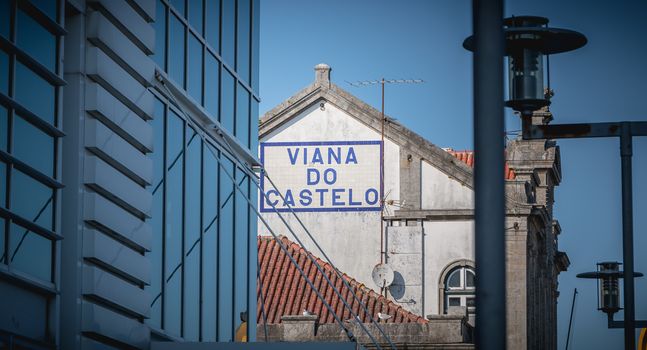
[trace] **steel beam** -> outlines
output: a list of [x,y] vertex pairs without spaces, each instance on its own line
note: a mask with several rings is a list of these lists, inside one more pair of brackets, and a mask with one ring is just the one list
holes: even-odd
[[622,233],[623,241],[624,297],[624,317],[625,349],[631,350],[635,349],[635,316],[634,283],[634,263],[633,240],[633,214],[632,191],[632,137],[628,123],[622,123],[621,128],[620,142],[621,164],[622,192]]
[[546,139],[581,138],[608,137],[620,137],[623,129],[627,130],[630,136],[647,136],[647,122],[614,122],[606,123],[601,123],[560,124],[546,125],[523,125],[523,140]]

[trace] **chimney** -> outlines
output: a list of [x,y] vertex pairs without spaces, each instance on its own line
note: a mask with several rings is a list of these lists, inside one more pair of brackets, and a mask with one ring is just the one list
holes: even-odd
[[315,82],[321,85],[325,85],[329,86],[330,82],[330,73],[331,69],[330,66],[324,63],[319,63],[321,64],[316,65],[314,69],[315,69]]

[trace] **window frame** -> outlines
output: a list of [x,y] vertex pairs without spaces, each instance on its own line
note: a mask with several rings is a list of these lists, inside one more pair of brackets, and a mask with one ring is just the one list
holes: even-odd
[[[447,314],[449,306],[449,298],[459,298],[462,306],[467,306],[468,299],[475,298],[475,286],[467,286],[467,270],[476,277],[475,266],[475,261],[464,259],[454,261],[447,265],[445,267],[440,273],[438,281],[438,306],[439,314]],[[449,287],[448,283],[450,278],[456,273],[459,273],[459,287]],[[468,307],[468,313],[471,318],[475,313],[475,307]]]
[[[47,12],[28,1],[7,0],[10,19],[8,37],[0,36],[0,49],[8,58],[7,70],[0,74],[7,74],[7,91],[0,93],[0,103],[7,112],[7,124],[2,126],[7,128],[7,142],[6,149],[0,151],[0,159],[5,165],[3,180],[6,186],[6,197],[4,202],[0,203],[0,216],[3,220],[4,236],[0,237],[4,242],[4,259],[0,264],[0,277],[4,283],[11,284],[42,297],[46,315],[43,321],[44,333],[36,339],[14,335],[7,329],[1,332],[12,340],[13,344],[46,348],[59,346],[59,306],[61,257],[61,197],[60,189],[64,187],[61,182],[62,152],[62,137],[66,135],[61,130],[63,114],[62,88],[66,83],[63,77],[62,45],[66,32],[64,28],[65,8],[65,1],[58,0],[53,4],[54,12]],[[12,177],[16,171],[52,191],[52,195],[48,201],[51,205],[52,225],[45,227],[35,223],[33,217],[24,217],[13,212],[11,199],[15,190],[12,186]],[[14,118],[21,118],[35,128],[34,130],[53,138],[52,157],[52,172],[46,174],[14,154],[15,146]],[[47,241],[50,265],[49,278],[43,279],[11,264],[12,228],[23,238],[33,234]],[[18,64],[53,88],[52,123],[42,119],[31,110],[27,109],[16,97],[16,70]],[[18,10],[54,36],[54,45],[51,52],[53,64],[46,66],[18,45],[18,27],[17,18]]]
[[[450,270],[445,278],[444,309],[444,313],[447,313],[450,306],[450,299],[459,299],[460,306],[466,307],[469,315],[475,314],[476,310],[475,306],[468,306],[468,299],[475,298],[475,286],[467,286],[467,274],[471,273],[475,276],[475,271],[472,267],[466,266],[457,266]],[[455,287],[449,286],[449,281],[457,272],[459,275],[459,286]]]

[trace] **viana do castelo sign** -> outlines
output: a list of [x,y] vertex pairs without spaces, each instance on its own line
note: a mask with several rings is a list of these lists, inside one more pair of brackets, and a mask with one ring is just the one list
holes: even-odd
[[[260,206],[261,212],[289,211],[288,205],[298,212],[347,211],[379,211],[383,188],[383,181],[380,160],[383,152],[382,141],[322,141],[318,142],[265,142],[260,144],[260,159],[268,175],[278,188],[274,188],[263,174],[260,185],[266,196],[260,195]],[[280,193],[284,196],[285,200],[281,198]]]

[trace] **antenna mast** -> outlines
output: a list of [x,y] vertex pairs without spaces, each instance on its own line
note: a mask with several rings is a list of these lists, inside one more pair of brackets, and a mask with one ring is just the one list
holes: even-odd
[[578,295],[577,288],[575,288],[574,291],[572,301],[571,311],[570,313],[568,329],[567,334],[566,345],[565,349],[568,350],[571,334],[573,318],[575,304],[577,293]]
[[[425,82],[421,79],[385,79],[383,78],[379,80],[350,82],[346,81],[348,84],[354,87],[363,87],[380,84],[381,86],[381,135],[382,147],[384,147],[385,129],[386,118],[385,115],[385,84],[419,84]],[[384,213],[385,203],[383,183],[384,181],[384,148],[380,158],[382,186],[381,191],[381,199],[380,203],[381,207],[380,214],[381,212],[380,221],[380,264],[383,264],[385,259],[384,238]],[[386,288],[382,288],[383,291]]]

